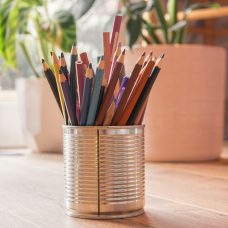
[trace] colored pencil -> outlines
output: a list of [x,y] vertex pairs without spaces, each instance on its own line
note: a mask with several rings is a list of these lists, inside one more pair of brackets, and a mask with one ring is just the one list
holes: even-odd
[[96,118],[94,119],[97,119],[98,113],[100,109],[103,99],[107,85],[107,81],[105,77],[103,76],[101,87],[100,91],[98,105],[97,104]]
[[77,83],[77,94],[79,107],[81,108],[83,94],[84,84],[84,76],[85,78],[84,69],[84,65],[82,61],[77,61],[76,64],[76,71],[77,79],[76,77]]
[[43,70],[49,84],[53,94],[54,94],[55,99],[62,114],[63,114],[62,111],[59,95],[57,86],[54,74],[47,63],[46,63],[43,58],[42,60]]
[[134,125],[141,125],[143,121],[147,105],[148,101],[148,97],[147,100],[144,102],[142,107],[136,118],[134,122]]
[[155,66],[152,73],[148,79],[137,101],[131,113],[128,120],[127,121],[127,125],[133,125],[139,113],[143,106],[144,102],[146,102],[147,99],[154,83],[160,71],[160,68],[157,66]]
[[89,61],[88,56],[86,52],[82,52],[81,54],[80,52],[80,58],[83,63],[85,66],[85,68],[87,68],[89,64]]
[[59,73],[60,83],[63,94],[64,100],[71,125],[76,126],[74,125],[78,125],[75,113],[73,109],[73,104],[70,91],[70,88],[65,76],[60,68]]
[[104,64],[105,68],[104,69],[105,73],[105,77],[106,77],[108,81],[111,67],[111,57],[110,40],[110,33],[108,32],[103,32],[103,42],[104,58]]
[[90,103],[91,89],[92,85],[93,73],[92,64],[89,64],[89,65],[86,71],[84,86],[83,95],[81,110],[81,114],[80,123],[81,126],[85,126],[86,124],[88,112]]
[[119,120],[126,105],[129,97],[130,97],[132,90],[133,89],[138,77],[140,72],[142,68],[142,65],[144,61],[145,55],[145,53],[144,52],[137,62],[131,74],[128,82],[121,98],[119,102],[118,106],[115,111],[112,122],[112,125],[116,125]]
[[94,86],[91,97],[91,101],[88,114],[86,125],[90,126],[95,124],[95,120],[98,107],[99,103],[99,99],[101,91],[102,84],[102,80],[104,76],[104,61],[105,60],[101,59],[97,68],[96,71],[94,82]]
[[105,126],[109,126],[111,123],[113,116],[115,108],[115,104],[114,100],[113,100],[109,108],[108,109],[106,114],[105,117],[103,125]]
[[63,52],[61,52],[60,61],[60,68],[65,76],[69,84],[69,72],[68,71],[66,62]]
[[124,92],[126,87],[129,80],[129,77],[124,77],[121,84],[119,93],[118,94],[117,99],[115,105],[115,110],[117,108]]
[[146,83],[148,78],[150,75],[155,64],[156,63],[151,60],[150,59],[145,67],[145,70],[144,70],[138,83],[127,103],[127,104],[122,113],[120,118],[117,123],[117,125],[121,126],[126,125],[126,124],[131,113],[142,91]]
[[117,32],[118,36],[117,34],[117,39],[118,41],[119,32],[120,34],[120,29],[122,18],[122,16],[119,16],[119,15],[115,17],[114,24],[112,32],[111,41],[110,47],[111,51],[111,53],[114,48],[115,50],[114,43],[115,39],[115,35]]
[[61,107],[64,118],[66,121],[66,116],[65,109],[64,100],[62,92],[60,85],[59,78],[59,64],[58,59],[55,53],[53,52],[51,52],[51,54],[53,66],[56,82],[59,95]]
[[124,62],[125,50],[124,50],[118,58],[113,71],[111,78],[109,82],[104,96],[103,101],[99,110],[97,118],[96,123],[98,126],[102,125],[104,120],[106,111],[110,104],[111,100],[113,96],[113,93],[115,89],[116,84],[119,78],[120,73],[123,67]]
[[75,43],[72,47],[71,51],[70,62],[70,88],[71,94],[73,105],[73,109],[76,113],[76,106],[77,92],[77,88],[76,71],[75,62],[76,62],[78,58],[77,53],[76,45]]

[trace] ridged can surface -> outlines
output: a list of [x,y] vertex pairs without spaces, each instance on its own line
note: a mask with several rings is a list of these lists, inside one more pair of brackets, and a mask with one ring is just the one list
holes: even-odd
[[144,199],[144,126],[140,125],[141,126],[99,127],[94,126],[90,127],[83,127],[63,126],[64,148],[64,168],[65,190],[65,200],[66,214],[74,217],[99,219],[120,218],[135,216],[143,213]]

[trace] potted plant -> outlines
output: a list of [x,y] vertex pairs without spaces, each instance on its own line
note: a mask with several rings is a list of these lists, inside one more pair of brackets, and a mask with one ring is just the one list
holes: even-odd
[[[129,72],[136,59],[140,52],[147,51],[145,52],[153,51],[154,55],[156,56],[163,52],[166,56],[160,76],[154,86],[154,90],[149,98],[144,120],[146,127],[146,160],[157,161],[193,161],[217,159],[221,152],[223,136],[223,126],[225,90],[225,63],[226,57],[224,48],[199,45],[195,45],[183,44],[185,31],[192,10],[199,10],[199,8],[208,7],[217,14],[218,8],[214,9],[218,5],[202,4],[186,5],[182,12],[178,12],[177,7],[177,0],[167,0],[167,11],[165,11],[161,0],[137,1],[137,4],[127,0],[123,2],[124,7],[121,11],[127,17],[126,28],[128,40],[128,44],[132,49],[126,58],[126,72]],[[147,45],[133,46],[138,40],[143,40]],[[201,18],[208,10],[201,9]]]
[[74,15],[68,10],[56,9],[56,2],[45,0],[35,0],[31,1],[25,0],[20,1],[14,0],[3,0],[0,4],[0,13],[1,17],[0,24],[0,53],[7,65],[14,68],[18,68],[17,64],[18,54],[18,47],[25,58],[29,66],[33,73],[30,78],[21,78],[16,81],[16,87],[18,94],[18,105],[23,131],[27,140],[28,146],[35,151],[59,151],[62,146],[62,134],[61,127],[62,118],[57,110],[56,105],[50,90],[41,70],[40,58],[44,58],[50,61],[50,51],[60,50],[69,51],[72,45],[76,40],[76,24],[75,19],[78,19],[88,11],[94,1],[82,1],[77,13],[78,17],[74,19]]

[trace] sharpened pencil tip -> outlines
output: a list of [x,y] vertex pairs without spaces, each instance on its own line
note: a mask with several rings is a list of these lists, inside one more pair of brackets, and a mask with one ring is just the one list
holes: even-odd
[[122,52],[123,55],[125,55],[126,50],[124,49]]
[[62,74],[62,70],[60,68],[59,70],[59,74]]
[[88,68],[90,68],[91,70],[92,66],[92,62],[91,64],[90,62]]
[[61,57],[64,58],[64,54],[65,53],[61,52]]
[[74,48],[76,46],[76,42],[74,42],[73,44]]
[[50,53],[52,57],[53,53],[53,52],[51,51]]
[[165,56],[163,52],[160,56],[160,58],[165,58],[163,57]]
[[147,53],[143,52],[142,56],[143,58],[146,54]]
[[42,63],[46,62],[44,61],[46,60],[42,59]]

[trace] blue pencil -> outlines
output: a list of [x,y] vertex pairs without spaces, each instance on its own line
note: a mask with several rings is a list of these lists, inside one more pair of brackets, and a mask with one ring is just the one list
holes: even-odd
[[94,87],[91,98],[91,101],[88,114],[86,125],[89,126],[91,126],[95,124],[96,115],[98,106],[101,89],[101,86],[104,73],[104,61],[102,57],[97,68],[95,77],[94,82]]
[[81,114],[80,125],[85,127],[87,118],[90,102],[91,90],[92,86],[93,72],[92,66],[93,65],[89,64],[88,68],[87,68],[85,77],[84,86],[82,102],[81,110]]

